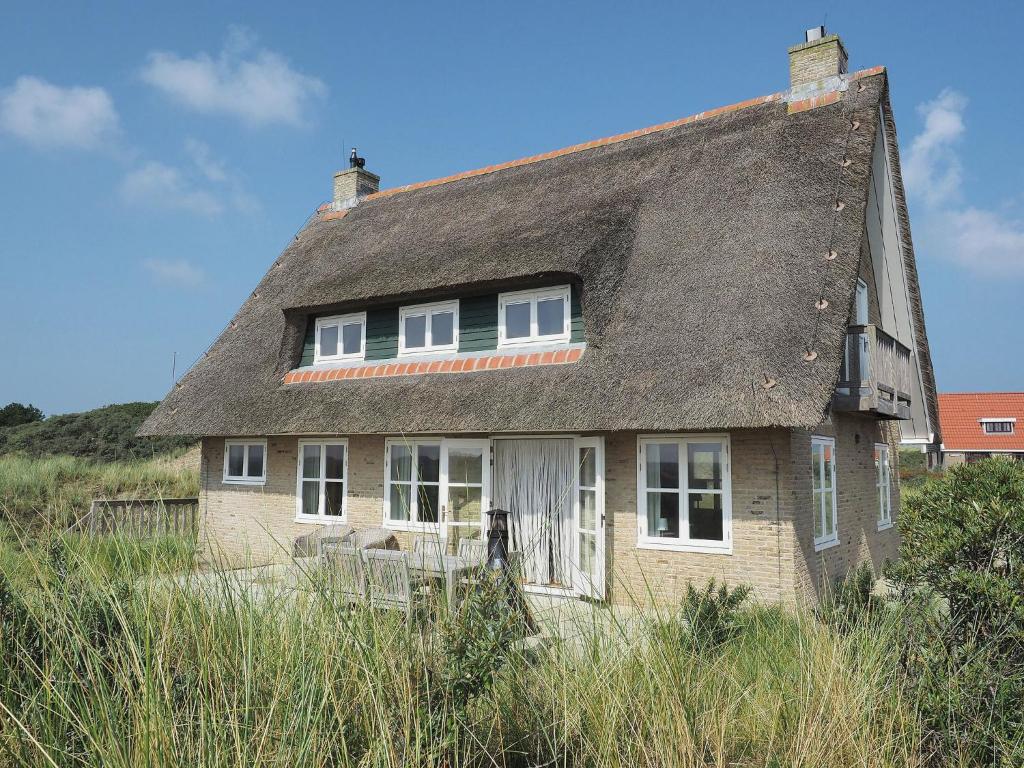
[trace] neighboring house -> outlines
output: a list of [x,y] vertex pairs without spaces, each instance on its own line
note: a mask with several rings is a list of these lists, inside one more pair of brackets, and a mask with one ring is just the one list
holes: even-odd
[[946,393],[938,395],[942,440],[942,463],[944,467],[984,459],[996,455],[1006,455],[1024,461],[1024,392],[1016,393]]
[[865,559],[876,565],[897,555],[899,495],[896,466],[901,435],[925,439],[936,430],[934,387],[885,69],[847,73],[843,43],[817,29],[790,51],[791,89],[660,125],[454,176],[381,191],[358,159],[334,178],[334,196],[283,252],[210,350],[177,385],[143,427],[143,433],[202,436],[202,525],[213,546],[233,559],[286,557],[293,539],[330,522],[389,527],[406,545],[412,532],[437,533],[449,540],[480,534],[486,508],[510,509],[513,545],[525,551],[526,577],[532,589],[624,602],[636,598],[675,602],[691,579],[751,583],[762,598],[790,603],[815,600],[820,586]]

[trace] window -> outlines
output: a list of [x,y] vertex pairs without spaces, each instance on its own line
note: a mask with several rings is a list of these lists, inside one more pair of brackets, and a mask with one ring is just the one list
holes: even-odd
[[441,442],[404,441],[388,442],[387,448],[386,465],[388,491],[385,500],[386,522],[417,526],[438,524],[440,519],[441,457]]
[[560,286],[553,288],[499,294],[499,348],[532,343],[568,341],[570,337],[570,286]]
[[226,440],[225,445],[223,483],[244,484],[263,484],[266,479],[266,441]]
[[347,444],[346,440],[309,441],[299,440],[297,491],[297,521],[336,522],[346,519]]
[[691,437],[650,437],[641,439],[639,449],[638,508],[639,547],[666,549],[688,549],[696,551],[731,551],[731,494],[728,456],[729,444],[726,437],[700,435]]
[[405,307],[400,308],[399,355],[406,355],[419,353],[457,350],[458,346],[459,305],[458,301]]
[[812,490],[813,502],[812,509],[815,516],[814,533],[814,541],[816,551],[830,547],[838,544],[837,519],[837,504],[835,482],[835,450],[834,439],[814,436],[812,440]]
[[476,538],[481,535],[483,514],[489,499],[488,477],[489,441],[485,439],[417,439],[396,438],[387,441],[385,462],[386,482],[384,506],[384,524],[388,527],[403,530],[434,530],[451,542],[454,549],[460,537]]
[[887,444],[876,444],[874,452],[877,479],[876,484],[879,500],[878,530],[891,527],[892,523],[891,510],[891,495],[890,490],[891,482],[889,448]]
[[1016,419],[1010,418],[1001,418],[997,419],[980,419],[985,434],[1013,434],[1014,430],[1014,426]]
[[314,363],[347,360],[360,360],[364,358],[366,317],[365,312],[347,315],[318,318],[316,322],[316,331]]

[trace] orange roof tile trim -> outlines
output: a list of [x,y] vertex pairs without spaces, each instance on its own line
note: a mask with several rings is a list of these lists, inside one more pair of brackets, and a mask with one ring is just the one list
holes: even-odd
[[[404,192],[435,186],[552,159],[574,153],[625,141],[751,107],[783,100],[789,91],[783,91],[716,108],[661,124],[583,143],[545,153],[435,179],[383,190],[367,196],[366,200],[380,199]],[[789,111],[797,112],[832,103],[840,99],[839,90],[831,93],[794,102]],[[882,65],[853,73],[849,79],[854,81],[881,74],[886,70]]]
[[373,363],[357,366],[316,370],[290,371],[284,378],[284,384],[310,383],[328,381],[441,373],[463,373],[510,368],[568,364],[577,362],[582,356],[584,348],[574,348],[528,353],[497,354],[466,358],[452,358],[429,361],[387,363]]
[[[938,395],[940,423],[943,447],[948,451],[1024,451],[1024,392],[1012,393],[947,393]],[[1016,419],[1012,434],[999,433],[991,434],[985,433],[980,419]]]

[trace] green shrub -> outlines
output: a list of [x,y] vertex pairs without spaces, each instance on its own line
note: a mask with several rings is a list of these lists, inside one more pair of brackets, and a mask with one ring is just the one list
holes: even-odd
[[871,563],[865,561],[836,581],[832,588],[822,598],[818,612],[819,617],[827,624],[843,632],[848,632],[863,622],[871,620],[884,606],[884,601],[874,594],[875,574]]
[[713,578],[701,589],[696,589],[691,582],[687,583],[686,592],[677,612],[667,620],[658,624],[658,635],[673,646],[686,649],[695,654],[713,654],[724,644],[738,635],[742,626],[740,610],[753,590],[747,585],[740,585],[731,590],[725,583],[718,585]]
[[1000,458],[956,467],[906,501],[899,517],[902,535],[901,558],[886,570],[905,608],[907,622],[904,661],[913,682],[930,743],[945,761],[971,765],[1018,765],[1024,762],[1024,631],[1024,464]]
[[0,452],[24,454],[30,456],[67,455],[104,461],[125,460],[151,457],[163,452],[187,447],[193,440],[175,437],[137,437],[136,432],[156,406],[156,402],[136,402],[106,406],[86,412],[51,416],[45,419],[0,429]]

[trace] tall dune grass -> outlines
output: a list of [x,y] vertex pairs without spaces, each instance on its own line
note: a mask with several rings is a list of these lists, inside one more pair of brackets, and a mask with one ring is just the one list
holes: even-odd
[[170,578],[155,558],[133,574],[112,574],[93,548],[33,548],[34,558],[20,563],[19,586],[0,578],[0,679],[0,764],[35,766],[471,766],[919,766],[915,720],[892,649],[899,631],[896,617],[884,617],[840,634],[810,617],[758,606],[739,613],[737,633],[718,646],[692,642],[672,610],[625,623],[580,617],[561,642],[538,648],[513,641],[494,623],[500,609],[476,610],[472,599],[452,614],[437,604],[408,625],[403,615],[341,605],[313,579],[296,589],[243,581],[240,572],[185,573]]
[[17,520],[22,523],[37,522],[49,525],[67,525],[86,512],[93,498],[170,498],[195,496],[198,492],[198,468],[181,468],[168,456],[155,459],[119,462],[101,462],[70,456],[32,458],[16,454],[0,455],[0,517]]

